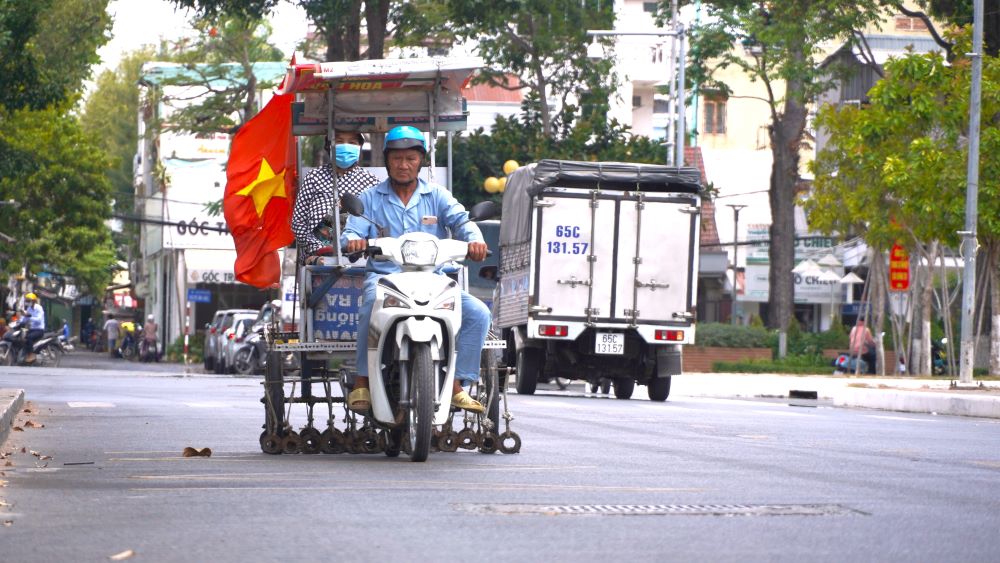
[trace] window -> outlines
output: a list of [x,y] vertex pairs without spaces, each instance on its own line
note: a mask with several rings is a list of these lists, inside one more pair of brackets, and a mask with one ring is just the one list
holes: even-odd
[[657,12],[658,6],[658,2],[643,2],[643,11],[647,13],[654,14],[654,16]]
[[704,101],[704,133],[713,135],[726,134],[726,99],[710,99]]
[[632,98],[632,102],[633,108],[637,108],[642,107],[642,97],[639,95],[634,95]]
[[895,16],[895,29],[898,31],[926,31],[927,27],[925,23],[922,19],[914,17],[910,17],[903,15]]

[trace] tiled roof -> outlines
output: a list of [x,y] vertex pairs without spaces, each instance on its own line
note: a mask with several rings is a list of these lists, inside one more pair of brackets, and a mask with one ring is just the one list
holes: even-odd
[[[706,197],[702,202],[702,217],[700,239],[701,245],[714,245],[717,249],[720,242],[716,223],[714,201]],[[708,182],[703,159],[700,147],[691,147],[689,146],[684,148],[684,156],[685,164],[696,168],[700,171],[702,184],[707,186]]]
[[[495,86],[488,84],[475,84],[465,88],[462,92],[463,96],[470,102],[516,103],[520,104],[523,97],[520,89],[512,90]],[[511,75],[507,75],[507,84],[511,87],[520,87],[520,82],[517,76]]]

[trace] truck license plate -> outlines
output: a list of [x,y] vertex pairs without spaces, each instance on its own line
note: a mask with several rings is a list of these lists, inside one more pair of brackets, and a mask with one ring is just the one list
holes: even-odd
[[619,355],[623,355],[624,351],[624,334],[618,333],[597,332],[595,340],[595,353],[600,354]]

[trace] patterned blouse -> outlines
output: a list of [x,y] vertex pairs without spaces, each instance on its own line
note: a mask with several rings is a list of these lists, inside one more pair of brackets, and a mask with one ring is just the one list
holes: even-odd
[[[335,209],[333,189],[333,168],[330,163],[310,171],[299,188],[294,206],[291,226],[298,244],[300,260],[306,258],[320,248],[331,244],[318,237],[315,231],[324,226],[326,217]],[[338,190],[360,196],[364,190],[379,183],[377,178],[360,166],[355,166],[337,178]],[[332,234],[329,240],[337,240],[336,234]]]

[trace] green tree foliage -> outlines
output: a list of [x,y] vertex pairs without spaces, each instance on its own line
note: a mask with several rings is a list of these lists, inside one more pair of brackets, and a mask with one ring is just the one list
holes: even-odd
[[[110,165],[105,174],[111,186],[114,200],[114,212],[131,216],[135,211],[135,196],[133,163],[139,139],[136,123],[139,107],[137,88],[143,63],[156,58],[153,48],[146,48],[126,55],[115,70],[106,70],[96,79],[94,89],[86,101],[80,119],[83,132],[101,147],[108,158]],[[112,235],[123,258],[136,255],[139,237],[137,223],[125,222],[121,233]]]
[[101,291],[110,279],[115,255],[106,221],[110,213],[111,189],[105,173],[109,163],[92,138],[85,134],[72,110],[91,65],[99,60],[95,50],[107,40],[111,21],[106,12],[107,0],[10,0],[0,4],[0,199],[16,201],[18,205],[0,206],[0,221],[16,242],[3,245],[3,273],[19,272],[26,267],[30,275],[45,271],[74,276],[78,282],[94,291]]
[[793,299],[792,270],[794,257],[794,199],[799,170],[799,152],[803,145],[808,103],[829,88],[832,77],[829,70],[820,66],[824,56],[820,49],[824,44],[852,40],[856,32],[880,20],[887,13],[885,5],[875,2],[844,2],[840,0],[788,0],[780,2],[748,2],[744,0],[707,0],[704,5],[709,13],[702,23],[693,29],[691,41],[692,65],[689,78],[705,88],[714,88],[728,95],[730,87],[714,78],[717,68],[736,67],[764,86],[771,117],[769,131],[773,161],[770,185],[771,228],[770,305],[772,326],[785,331],[791,318]]
[[[539,121],[530,116],[538,116],[529,110],[514,118],[498,117],[489,135],[480,128],[469,135],[453,138],[453,191],[458,199],[468,206],[492,197],[483,189],[483,181],[490,176],[499,177],[503,175],[503,163],[511,159],[525,165],[546,158],[591,161],[613,161],[643,163],[664,163],[665,149],[656,142],[645,137],[632,137],[626,128],[609,122],[595,134],[585,135],[588,125],[579,126],[563,139],[557,140],[545,135]],[[442,138],[435,149],[439,167],[446,165],[446,141]],[[501,195],[492,196],[499,201]]]
[[[954,247],[959,241],[956,233],[963,225],[971,60],[964,56],[948,64],[939,53],[920,55],[914,53],[886,63],[885,76],[869,93],[869,107],[822,108],[816,124],[830,131],[831,145],[817,155],[813,168],[817,178],[810,199],[805,202],[811,224],[824,231],[863,232],[871,243],[882,249],[901,239],[917,242],[937,240]],[[1000,239],[1000,96],[1000,59],[984,56],[982,111],[978,233],[981,239]],[[958,54],[971,51],[970,35],[967,31],[953,36]],[[848,207],[843,214],[836,209],[836,201]]]
[[24,109],[9,113],[0,124],[0,146],[5,157],[0,176],[0,194],[21,204],[17,206],[0,206],[0,220],[18,241],[5,247],[7,260],[3,262],[6,273],[14,273],[26,266],[29,272],[53,271],[72,276],[95,292],[101,292],[110,280],[115,254],[109,231],[104,222],[110,215],[111,185],[106,176],[110,164],[103,153],[84,133],[78,122],[65,105],[38,110]]
[[[450,40],[476,41],[477,51],[487,64],[479,79],[501,87],[531,92],[528,97],[536,101],[533,110],[538,112],[544,136],[554,138],[566,134],[573,126],[572,114],[579,109],[570,105],[571,98],[576,94],[606,101],[611,93],[611,62],[607,60],[593,61],[586,56],[587,28],[610,28],[614,20],[613,2],[594,0],[517,0],[486,3],[474,0],[423,0],[405,6],[400,15],[400,28],[408,31],[400,40],[409,44],[423,44],[429,37]],[[509,80],[510,75],[517,76],[517,83]],[[556,114],[552,115],[551,106],[555,106]]]
[[40,109],[68,98],[79,92],[83,81],[89,74],[89,66],[99,61],[95,50],[107,40],[110,27],[110,19],[106,12],[107,0],[6,0],[0,4],[0,106],[10,110],[23,108]]
[[[196,133],[233,132],[257,113],[257,92],[274,85],[260,80],[254,73],[253,63],[284,60],[283,53],[268,42],[270,34],[270,26],[260,20],[244,16],[223,16],[214,17],[197,17],[192,24],[199,33],[196,41],[179,45],[171,59],[182,64],[187,71],[161,81],[160,86],[182,86],[183,92],[174,95],[180,103],[168,122],[161,125],[161,129]],[[164,94],[161,101],[168,104],[175,100]]]

